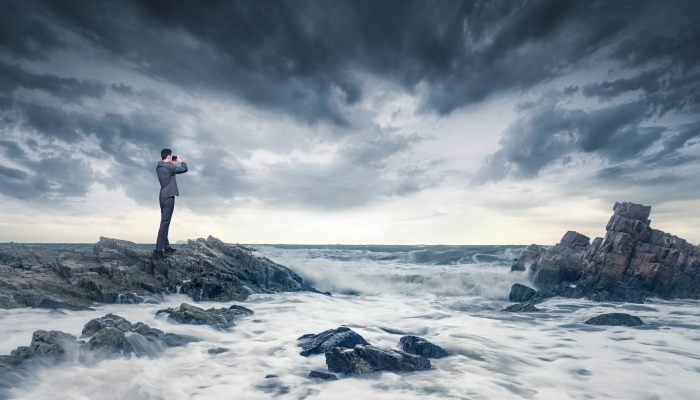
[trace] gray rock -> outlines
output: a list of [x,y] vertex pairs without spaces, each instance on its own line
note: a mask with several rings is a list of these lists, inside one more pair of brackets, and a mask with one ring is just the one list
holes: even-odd
[[164,313],[168,313],[168,318],[173,321],[186,324],[201,325],[208,325],[220,329],[227,329],[234,326],[236,319],[242,316],[252,315],[253,311],[242,306],[234,305],[229,308],[218,308],[203,309],[186,303],[182,303],[179,308],[170,308],[157,311],[156,315]]
[[423,338],[416,336],[402,336],[399,342],[401,349],[405,352],[415,354],[427,358],[440,358],[448,356],[448,353],[442,347],[438,346]]
[[643,321],[639,317],[624,313],[605,313],[591,318],[584,322],[587,324],[594,325],[626,326],[635,326],[642,325]]
[[79,340],[75,336],[59,331],[38,330],[33,333],[31,344],[27,346],[20,346],[11,352],[9,356],[0,356],[0,368],[12,368],[21,366],[24,362],[44,361],[54,363],[77,357],[79,361],[88,362],[104,358],[113,358],[122,355],[133,354],[137,356],[154,356],[167,347],[181,346],[198,339],[189,336],[166,333],[141,322],[134,324],[116,314],[108,314],[102,317],[91,320],[83,327],[83,333],[81,337],[89,340]]
[[505,308],[501,311],[508,312],[537,312],[542,311],[536,307],[533,303],[516,303]]
[[45,358],[59,359],[63,357],[69,349],[76,347],[77,337],[61,331],[54,331],[38,330],[33,333],[30,346],[21,346],[11,352],[10,356],[15,358],[19,361],[23,361],[29,359],[38,357]]
[[309,372],[308,377],[311,378],[318,378],[324,380],[336,380],[338,379],[336,375],[335,374],[321,371],[316,371],[314,370]]
[[536,293],[536,290],[521,284],[516,283],[511,286],[511,290],[509,296],[509,300],[515,302],[525,302],[531,300]]
[[206,351],[210,354],[220,354],[228,351],[229,349],[221,347],[216,347],[218,348],[211,348]]
[[430,360],[424,357],[400,351],[367,345],[358,344],[354,348],[349,348],[334,347],[329,351],[325,353],[326,363],[330,371],[342,373],[349,375],[370,373],[377,371],[390,371],[394,372],[427,370],[431,368]]
[[347,348],[351,348],[358,344],[369,345],[369,343],[361,336],[347,327],[339,327],[335,329],[330,329],[317,334],[305,334],[298,338],[299,345],[303,350],[300,354],[303,356],[308,356],[314,354],[319,354],[327,352],[336,347]]
[[531,264],[537,259],[545,252],[546,252],[546,248],[535,244],[531,244],[531,245],[527,247],[519,257],[515,259],[511,267],[511,272],[518,271],[526,271]]

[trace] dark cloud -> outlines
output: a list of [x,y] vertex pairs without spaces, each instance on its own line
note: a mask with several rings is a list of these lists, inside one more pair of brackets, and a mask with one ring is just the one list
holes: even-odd
[[82,97],[90,97],[97,98],[102,96],[105,92],[105,88],[102,83],[92,80],[81,80],[74,78],[64,78],[51,74],[33,74],[22,69],[19,65],[0,62],[0,88],[6,96],[7,94],[21,88],[41,90],[55,96],[62,101],[75,102],[79,102]]
[[[356,73],[368,73],[396,83],[411,93],[421,84],[426,88],[423,109],[445,114],[464,105],[478,102],[492,94],[515,89],[526,89],[560,75],[571,65],[616,41],[640,17],[652,12],[646,1],[597,2],[546,1],[446,1],[437,2],[415,1],[337,1],[330,7],[315,1],[210,1],[205,6],[200,2],[141,1],[125,2],[95,1],[88,3],[77,1],[31,3],[26,8],[42,10],[41,15],[62,31],[71,32],[92,44],[105,57],[184,88],[213,90],[240,97],[255,105],[283,111],[307,121],[327,120],[340,125],[349,125],[341,106],[355,103],[363,97],[361,81]],[[618,57],[640,61],[646,54],[630,54],[631,44],[618,49]],[[680,50],[670,44],[656,45],[669,53]],[[19,55],[30,57],[18,47],[7,47]],[[27,31],[25,24],[18,23],[13,32]],[[47,50],[55,48],[56,44],[43,46]]]

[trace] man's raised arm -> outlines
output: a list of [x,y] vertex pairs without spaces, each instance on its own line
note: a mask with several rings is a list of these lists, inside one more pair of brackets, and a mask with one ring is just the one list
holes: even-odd
[[177,160],[180,160],[180,165],[171,164],[173,168],[171,168],[172,175],[173,174],[180,174],[184,173],[188,171],[188,168],[181,156],[177,155]]

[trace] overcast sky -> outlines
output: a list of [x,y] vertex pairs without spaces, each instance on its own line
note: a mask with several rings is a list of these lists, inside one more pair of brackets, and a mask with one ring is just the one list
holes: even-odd
[[696,1],[320,1],[0,1],[0,10],[0,241],[45,242],[95,242],[100,235],[154,243],[159,222],[158,187],[155,169],[161,147],[170,147],[185,158],[191,171],[177,178],[180,189],[170,233],[171,241],[213,235],[232,243],[297,243],[554,244],[569,229],[600,237],[616,200],[652,205],[652,225],[698,243],[700,236],[700,4]]

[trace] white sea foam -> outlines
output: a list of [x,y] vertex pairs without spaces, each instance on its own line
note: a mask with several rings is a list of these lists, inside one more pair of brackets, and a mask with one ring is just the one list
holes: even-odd
[[[698,399],[697,381],[700,377],[700,303],[692,301],[656,301],[646,305],[599,303],[582,300],[554,299],[539,305],[544,312],[533,314],[512,314],[499,312],[507,303],[507,289],[513,281],[524,281],[524,275],[509,273],[506,264],[413,265],[391,261],[304,257],[301,249],[263,249],[275,261],[292,266],[300,275],[311,277],[322,290],[355,292],[351,295],[337,294],[331,297],[312,293],[286,293],[254,296],[244,305],[256,311],[229,331],[219,331],[203,326],[178,325],[154,314],[157,309],[192,301],[183,295],[166,296],[164,304],[117,304],[98,307],[97,311],[66,311],[62,313],[34,309],[0,310],[1,355],[29,342],[34,329],[55,329],[79,335],[84,322],[109,312],[171,332],[195,335],[204,340],[168,350],[156,358],[134,358],[103,361],[91,367],[73,363],[37,370],[8,393],[12,399],[49,399],[61,392],[61,399],[270,399],[488,399]],[[324,356],[300,357],[296,338],[305,333],[313,333],[347,324],[374,345],[396,348],[401,335],[386,330],[419,335],[445,347],[452,355],[444,359],[432,360],[433,370],[413,373],[381,373],[359,377],[345,377],[333,382],[319,382],[305,377],[310,370],[326,370]],[[638,315],[648,324],[640,328],[594,327],[582,324],[589,317],[614,310]],[[220,307],[232,303],[201,302],[200,307]],[[206,350],[220,346],[229,351],[213,355]]]

